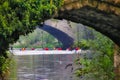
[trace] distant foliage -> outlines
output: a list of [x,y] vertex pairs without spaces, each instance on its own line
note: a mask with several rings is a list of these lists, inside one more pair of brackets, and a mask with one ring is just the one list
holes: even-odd
[[31,33],[27,34],[29,35],[24,36],[20,36],[19,40],[12,46],[15,48],[25,48],[23,47],[28,48],[43,48],[41,47],[45,48],[44,47],[52,48],[57,47],[61,47],[61,43],[54,37],[50,34],[42,30],[37,28],[38,29],[36,29]]

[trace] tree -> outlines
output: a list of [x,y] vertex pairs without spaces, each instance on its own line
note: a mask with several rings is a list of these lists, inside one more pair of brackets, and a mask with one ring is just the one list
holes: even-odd
[[34,28],[35,30],[35,26],[39,25],[39,24],[45,20],[45,19],[50,18],[51,15],[54,14],[55,10],[61,6],[62,2],[62,0],[46,0],[48,1],[44,0],[4,0],[0,1],[0,40],[1,38],[0,43],[0,55],[2,55],[7,58],[6,52],[4,51],[8,50],[9,46],[9,44],[11,44],[17,41],[18,40],[20,35],[24,35],[28,34],[28,33],[33,31]]
[[[50,18],[50,15],[51,17],[53,13],[54,14],[57,9],[61,6],[62,2],[62,0],[0,0],[0,58],[4,60],[0,60],[1,63],[2,61],[2,63],[6,61],[8,57],[6,51],[9,49],[9,45],[17,41],[18,40],[20,35],[26,35],[30,32],[32,32],[35,28],[35,26],[40,25],[40,23],[44,21],[45,19]],[[1,79],[1,75],[3,74],[5,70],[1,68],[3,67],[5,63],[0,65],[0,78],[1,80],[5,80],[3,78]],[[7,69],[6,67],[5,69]]]

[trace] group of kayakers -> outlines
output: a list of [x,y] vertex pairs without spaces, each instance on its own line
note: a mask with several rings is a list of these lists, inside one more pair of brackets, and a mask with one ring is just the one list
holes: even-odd
[[[41,50],[64,50],[60,47],[54,48],[53,49],[46,47]],[[79,50],[81,49],[78,47],[72,48],[68,47],[70,48],[65,49],[69,51],[76,50],[76,51]],[[27,49],[26,48],[22,48],[19,50],[23,51]],[[30,50],[35,50],[35,48],[31,48]]]

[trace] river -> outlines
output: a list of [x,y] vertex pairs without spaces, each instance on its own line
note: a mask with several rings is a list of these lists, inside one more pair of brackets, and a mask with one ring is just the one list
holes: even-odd
[[50,54],[46,55],[24,55],[14,56],[14,57],[16,64],[16,72],[17,70],[16,74],[17,74],[15,79],[15,77],[10,78],[10,80],[76,80],[76,78],[73,74],[73,70],[72,66],[67,67],[68,64],[73,64],[73,63],[75,59],[78,55],[76,54]]

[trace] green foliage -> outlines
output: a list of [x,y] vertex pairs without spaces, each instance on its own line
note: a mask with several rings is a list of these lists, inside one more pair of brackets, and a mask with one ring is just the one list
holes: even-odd
[[4,70],[7,70],[7,65],[5,64],[9,63],[5,60],[8,59],[7,53],[5,52],[9,49],[9,45],[12,44],[18,40],[20,35],[24,35],[28,34],[28,33],[33,31],[37,25],[41,24],[41,22],[42,22],[46,19],[50,18],[57,10],[62,4],[63,2],[63,0],[1,0],[0,3],[0,58],[1,56],[0,64],[1,62],[0,67],[0,75],[2,74]]
[[44,0],[5,0],[0,2],[0,39],[1,37],[0,46],[3,46],[1,47],[0,47],[0,51],[4,51],[0,53],[1,54],[6,50],[8,49],[10,43],[13,43],[18,40],[20,35],[24,35],[28,34],[28,33],[33,31],[34,28],[35,30],[35,26],[38,25],[46,19],[51,17],[55,12],[62,4],[63,3],[62,1],[64,0],[46,0],[48,1]]
[[113,63],[109,56],[105,55],[102,54],[104,53],[99,52],[93,53],[93,55],[92,59],[84,58],[82,58],[76,61],[76,63],[81,63],[76,65],[78,65],[82,64],[82,68],[78,68],[75,72],[76,75],[79,76],[84,76],[85,79],[83,80],[113,80],[114,79],[113,64]]
[[94,32],[95,36],[95,39],[93,40],[86,40],[80,41],[82,42],[78,45],[82,48],[83,45],[83,47],[87,45],[88,45],[88,49],[91,50],[92,56],[93,57],[89,59],[89,57],[85,57],[90,53],[86,54],[83,55],[85,56],[81,58],[76,60],[76,64],[80,66],[82,65],[82,67],[78,67],[78,68],[75,72],[76,75],[79,76],[84,76],[85,79],[82,80],[113,80],[115,75],[114,74],[113,69],[114,71],[113,60],[113,42],[111,40],[97,32]]
[[11,63],[11,59],[9,58],[6,59],[4,56],[0,56],[0,79],[5,80],[5,77],[6,79],[9,75],[10,73],[9,69],[10,71],[9,67]]

